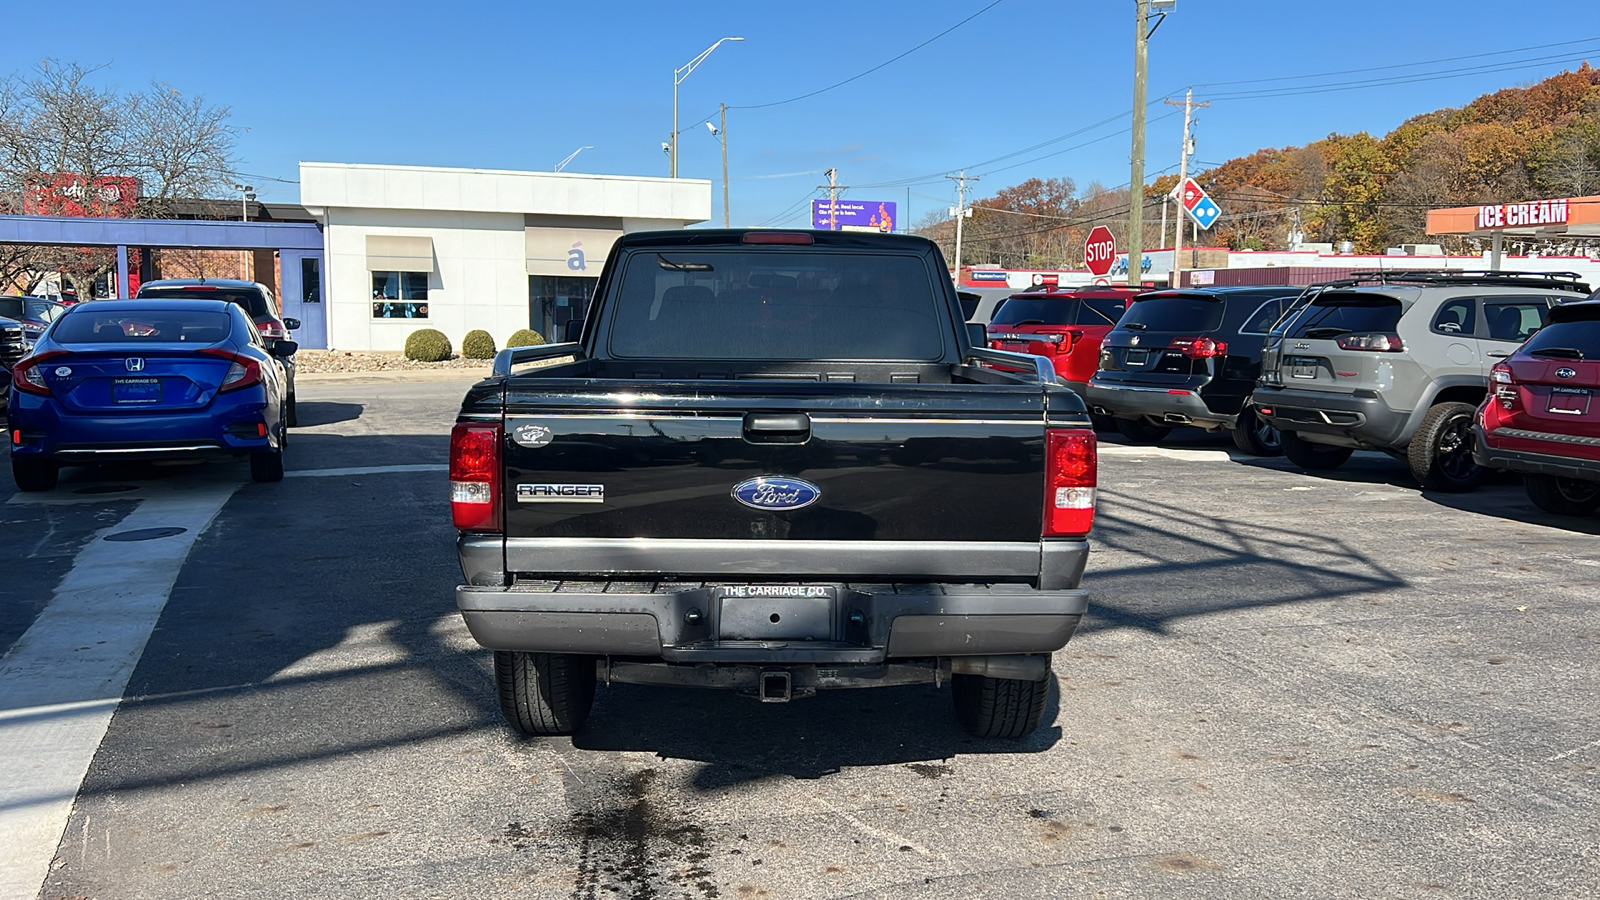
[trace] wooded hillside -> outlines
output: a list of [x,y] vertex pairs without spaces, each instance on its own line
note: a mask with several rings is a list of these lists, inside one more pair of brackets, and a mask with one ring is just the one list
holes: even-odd
[[[1301,230],[1304,242],[1353,242],[1357,252],[1375,252],[1404,243],[1444,243],[1449,250],[1477,250],[1463,239],[1428,238],[1423,229],[1427,209],[1600,193],[1600,71],[1585,64],[1575,71],[1565,72],[1528,87],[1505,89],[1479,98],[1459,109],[1443,109],[1413,117],[1379,139],[1365,132],[1332,135],[1304,146],[1260,150],[1195,176],[1226,211],[1202,242],[1238,249],[1283,249],[1291,230]],[[1091,187],[1078,195],[1071,178],[1033,179],[976,202],[964,236],[963,260],[1018,268],[1081,267],[1082,239],[1093,225],[1108,224],[1124,242],[1129,192]],[[1147,187],[1144,231],[1146,246],[1160,246],[1160,198],[1173,188],[1177,177],[1168,174]],[[929,222],[921,232],[939,240],[949,254],[954,247],[952,222]],[[1544,246],[1546,252],[1572,248]]]

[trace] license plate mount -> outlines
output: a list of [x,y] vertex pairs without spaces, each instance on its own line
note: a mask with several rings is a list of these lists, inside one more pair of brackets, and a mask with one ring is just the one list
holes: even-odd
[[725,585],[715,589],[719,611],[718,634],[723,640],[830,640],[840,591],[837,587],[824,585],[758,585]]
[[1147,364],[1149,354],[1149,350],[1145,349],[1132,349],[1127,351],[1124,363],[1128,366],[1143,366]]
[[1557,387],[1552,389],[1548,397],[1546,411],[1553,414],[1582,416],[1588,413],[1592,393],[1590,389],[1568,388]]
[[111,387],[112,400],[117,403],[140,404],[158,403],[162,398],[162,388],[160,380],[156,378],[119,378],[113,380]]

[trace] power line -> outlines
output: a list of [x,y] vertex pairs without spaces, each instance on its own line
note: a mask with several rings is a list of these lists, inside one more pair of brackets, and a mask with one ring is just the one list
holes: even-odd
[[1545,57],[1433,72],[1412,73],[1408,75],[1298,87],[1269,88],[1258,91],[1244,91],[1211,95],[1216,101],[1286,97],[1411,84],[1542,67],[1554,63],[1581,62],[1593,53],[1600,52],[1600,47],[1593,47],[1584,53]]
[[1196,84],[1195,88],[1210,88],[1244,84],[1255,84],[1306,79],[1417,67],[1432,64],[1513,54],[1598,41],[1600,36],[1583,39],[1511,49],[1407,63],[1298,75]]
[[880,70],[936,41],[952,32],[1003,2],[1005,0],[995,0],[961,21],[917,45],[888,60],[858,74],[826,87],[784,100],[761,104],[738,106],[731,106],[730,109],[763,109],[783,105],[812,97],[830,91]]

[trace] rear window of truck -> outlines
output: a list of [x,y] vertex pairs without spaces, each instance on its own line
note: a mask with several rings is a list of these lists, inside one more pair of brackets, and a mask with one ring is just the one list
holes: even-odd
[[1327,293],[1317,297],[1295,322],[1291,336],[1295,338],[1323,339],[1346,333],[1379,332],[1395,332],[1403,311],[1400,301],[1392,298],[1376,295]]
[[619,358],[703,360],[883,360],[934,361],[944,356],[943,328],[949,321],[943,286],[934,285],[920,257],[795,251],[785,248],[769,251],[691,249],[630,254],[613,299],[609,352]]
[[1120,325],[1143,325],[1145,330],[1153,332],[1207,332],[1220,327],[1225,308],[1221,298],[1186,296],[1158,296],[1134,300],[1121,318]]

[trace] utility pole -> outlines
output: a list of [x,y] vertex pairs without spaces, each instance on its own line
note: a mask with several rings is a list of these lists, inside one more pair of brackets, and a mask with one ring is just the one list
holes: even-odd
[[[1178,178],[1178,189],[1180,193],[1187,178],[1187,162],[1193,151],[1193,141],[1191,135],[1192,109],[1196,107],[1208,107],[1210,103],[1193,103],[1192,88],[1186,91],[1185,99],[1182,105],[1184,109],[1184,121],[1182,151],[1180,157],[1180,168]],[[1175,238],[1173,265],[1169,282],[1169,288],[1181,288],[1181,273],[1185,267],[1182,258],[1183,241],[1182,222],[1186,214],[1183,210],[1181,193],[1179,199],[1180,208]],[[1175,100],[1165,100],[1168,105],[1179,106]]]
[[1142,220],[1144,187],[1146,116],[1148,24],[1150,0],[1136,0],[1136,30],[1130,188],[1130,214],[1127,239],[1128,245],[1128,285],[1137,287],[1141,284],[1143,249]]
[[829,190],[829,222],[830,230],[838,230],[837,219],[837,195],[839,191],[848,190],[848,186],[836,185],[836,169],[830,168],[825,172],[830,182],[826,185],[819,185],[817,189]]
[[722,156],[722,169],[724,220],[724,228],[730,227],[730,211],[726,124],[726,103],[719,103],[720,125],[719,129],[720,133]]
[[950,215],[956,220],[956,234],[953,271],[953,281],[959,285],[959,276],[964,218],[971,216],[971,208],[965,205],[965,195],[967,191],[967,182],[982,180],[975,175],[969,179],[963,169],[959,175],[946,175],[945,177],[956,182],[958,189],[958,205],[950,209]]

